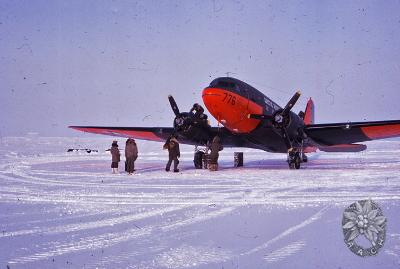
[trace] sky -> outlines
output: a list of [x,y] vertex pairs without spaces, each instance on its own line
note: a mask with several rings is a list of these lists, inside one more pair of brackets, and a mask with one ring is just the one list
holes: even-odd
[[219,0],[181,1],[0,1],[0,136],[17,136],[32,132],[45,136],[68,136],[79,135],[76,131],[66,128],[71,125],[118,126],[172,126],[174,116],[167,99],[168,93],[173,95],[181,111],[188,111],[195,102],[202,103],[201,92],[214,78],[228,75],[246,81],[283,107],[296,90],[301,90],[302,96],[292,111],[304,110],[307,99],[312,96],[316,106],[316,123],[400,119],[400,1],[223,1]]

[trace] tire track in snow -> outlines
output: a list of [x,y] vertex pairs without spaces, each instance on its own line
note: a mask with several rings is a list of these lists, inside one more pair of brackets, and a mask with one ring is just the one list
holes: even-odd
[[168,207],[170,208],[165,208],[148,212],[133,214],[128,214],[124,216],[116,217],[97,221],[93,221],[82,223],[62,225],[51,227],[42,228],[38,227],[33,229],[22,230],[16,231],[7,231],[1,238],[11,237],[27,235],[39,233],[43,235],[50,235],[66,233],[99,228],[113,226],[130,223],[163,214],[166,214],[175,211],[184,209],[186,207]]
[[208,247],[200,246],[196,247],[188,245],[182,245],[177,248],[171,249],[158,255],[155,259],[156,267],[177,268],[190,268],[194,267],[218,262],[222,262],[230,259],[232,255],[230,251],[214,248],[216,247]]
[[305,241],[298,241],[276,250],[266,255],[265,255],[264,259],[269,263],[271,263],[279,261],[284,259],[296,253],[302,249],[306,245]]
[[[1,176],[5,176],[9,185],[14,184],[24,186],[12,192],[6,193],[1,199],[5,198],[12,202],[16,199],[19,192],[23,194],[22,199],[26,199],[27,203],[33,203],[39,202],[59,206],[63,203],[67,203],[72,206],[89,208],[97,205],[99,210],[106,205],[144,205],[148,204],[165,205],[179,205],[214,204],[234,207],[244,205],[271,205],[287,207],[294,205],[317,204],[329,204],[347,201],[353,201],[354,196],[362,198],[382,195],[382,200],[399,200],[399,191],[397,182],[390,193],[385,193],[386,189],[379,187],[383,181],[370,178],[362,179],[365,174],[378,174],[377,178],[389,176],[389,172],[383,171],[388,167],[398,167],[398,164],[382,164],[368,160],[361,164],[356,162],[349,167],[341,167],[344,163],[330,165],[329,160],[297,172],[295,181],[290,176],[293,172],[280,169],[267,170],[263,169],[227,169],[211,174],[204,170],[203,174],[193,170],[188,170],[179,175],[163,174],[153,170],[160,166],[148,169],[149,173],[138,175],[138,179],[134,177],[111,176],[100,173],[82,173],[72,174],[50,171],[32,169],[34,157],[24,162],[17,158],[16,166],[7,168],[7,173],[0,172]],[[139,232],[130,239],[123,239],[124,232],[119,234],[122,238],[115,237],[108,233],[89,237],[83,237],[72,242],[49,242],[38,253],[20,256],[27,259],[31,256],[33,261],[47,259],[47,254],[63,255],[87,250],[91,246],[96,249],[107,247],[139,238],[141,242],[153,242],[156,235],[163,235],[170,231],[178,233],[187,225],[191,225],[191,216],[182,219],[164,222],[165,226],[155,225],[148,226],[148,234]],[[49,157],[43,158],[38,163],[56,164],[62,161],[63,157],[53,156],[55,161],[49,163]],[[143,253],[139,251],[132,254],[126,253],[120,256],[129,259]],[[99,177],[114,182],[98,186]],[[149,180],[143,179],[144,175],[158,183],[154,184]],[[197,177],[197,173],[200,177],[207,176],[201,183]],[[79,189],[87,188],[92,194],[88,194]],[[124,180],[137,180],[141,182],[120,182]],[[270,248],[272,244],[280,239],[270,242],[265,248]],[[326,170],[331,178],[322,175]],[[334,169],[348,169],[344,173]],[[80,161],[88,161],[85,155]],[[346,182],[337,179],[344,176]],[[299,227],[288,234],[295,232],[303,227]],[[117,262],[118,256],[114,260],[109,257],[111,261]],[[322,169],[317,168],[325,165],[329,166]],[[20,175],[12,174],[16,170]],[[293,226],[289,230],[295,228],[301,224]],[[165,185],[158,182],[165,181]],[[76,243],[77,249],[73,248]]]
[[250,250],[240,254],[240,256],[249,255],[258,252],[267,248],[272,244],[303,228],[320,219],[324,213],[328,210],[329,206],[325,206],[320,210],[316,213],[302,222],[287,229],[278,235],[261,245]]
[[79,239],[80,240],[68,243],[60,244],[55,244],[47,249],[44,249],[45,251],[25,256],[13,258],[9,262],[9,264],[24,264],[66,254],[83,251],[100,249],[103,248],[107,248],[117,244],[150,235],[155,232],[157,233],[162,232],[171,232],[179,228],[208,220],[214,218],[223,216],[233,211],[236,208],[222,208],[218,210],[215,210],[208,214],[200,213],[183,220],[179,220],[171,223],[167,221],[161,223],[153,226],[143,227],[139,229],[137,228],[129,229],[123,232],[112,233],[108,233],[97,236],[91,236]]
[[[115,194],[92,195],[80,194],[75,190],[71,190],[71,194],[64,195],[65,199],[59,199],[59,193],[53,194],[49,193],[33,196],[31,190],[22,191],[18,190],[14,193],[0,193],[3,200],[10,200],[14,201],[17,193],[21,199],[33,202],[67,202],[85,201],[82,203],[89,203],[128,204],[198,204],[219,203],[227,205],[254,204],[278,204],[283,202],[295,204],[299,203],[334,202],[350,201],[359,197],[369,197],[374,196],[381,200],[396,200],[400,199],[400,194],[374,191],[357,192],[351,191],[333,192],[319,191],[310,193],[311,186],[308,183],[306,187],[301,188],[298,183],[283,188],[288,190],[283,192],[281,188],[276,189],[274,185],[265,188],[265,182],[255,181],[253,185],[223,185],[205,184],[200,186],[197,184],[193,184],[186,186],[180,183],[176,184],[157,185],[143,184],[131,184],[127,183],[122,185],[104,184],[100,188],[106,189],[117,186],[125,189],[125,191],[141,189],[143,191],[147,189],[176,190],[180,190],[180,192],[170,194],[153,192],[145,196],[139,193],[129,193],[125,195],[120,195],[116,197]],[[233,195],[233,193],[240,193],[253,188],[253,193],[258,192],[252,199],[242,199],[238,196]],[[25,174],[26,181],[36,184],[39,180],[35,177],[30,180],[26,179],[30,176]],[[379,186],[379,181],[362,187],[369,188]],[[52,187],[61,183],[58,180],[55,184],[49,185],[50,181],[46,181],[46,187]],[[214,188],[214,192],[200,192],[204,188],[205,190]],[[188,192],[187,190],[192,188],[200,190],[197,192]],[[61,184],[65,186],[71,186],[70,182],[62,182]],[[265,198],[266,194],[274,199]],[[358,187],[362,183],[357,183],[354,187]],[[183,190],[186,196],[182,197]],[[348,182],[345,184],[352,184]],[[98,184],[92,183],[97,186]]]

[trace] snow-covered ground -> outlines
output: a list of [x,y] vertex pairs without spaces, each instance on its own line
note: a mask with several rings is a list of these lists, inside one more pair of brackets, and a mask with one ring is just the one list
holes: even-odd
[[[1,138],[0,152],[0,268],[118,268],[400,268],[400,141],[378,141],[368,143],[368,150],[361,153],[317,153],[309,156],[309,162],[300,170],[289,170],[284,155],[244,149],[245,168],[233,168],[233,152],[239,149],[226,149],[220,155],[220,171],[194,170],[192,161],[193,147],[182,145],[181,173],[164,172],[167,155],[160,143],[138,141],[140,156],[136,164],[138,172],[130,177],[124,173],[111,175],[109,152],[105,152],[113,139],[109,137],[49,138],[31,136],[18,138]],[[345,245],[341,226],[343,210],[354,201],[370,198],[380,205],[387,220],[386,243],[377,256],[362,258],[355,255]],[[75,152],[67,153],[66,149],[75,147],[97,149],[98,153]],[[123,149],[124,139],[119,139],[119,144]]]

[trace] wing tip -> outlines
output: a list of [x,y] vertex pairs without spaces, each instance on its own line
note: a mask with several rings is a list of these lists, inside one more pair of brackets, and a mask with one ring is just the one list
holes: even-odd
[[68,126],[68,128],[81,131],[83,127],[84,128],[88,128],[87,127],[81,126]]

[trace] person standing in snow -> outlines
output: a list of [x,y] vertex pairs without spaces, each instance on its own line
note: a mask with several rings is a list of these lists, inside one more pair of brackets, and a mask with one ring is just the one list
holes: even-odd
[[118,146],[117,141],[114,140],[112,144],[111,150],[110,150],[112,157],[112,164],[111,162],[112,173],[118,173],[118,164],[120,161],[120,152]]
[[209,170],[212,171],[216,171],[218,170],[218,166],[219,150],[220,152],[223,148],[222,144],[221,144],[219,136],[215,136],[211,144],[210,149],[211,151],[209,157],[210,162],[209,165]]
[[126,160],[125,165],[125,171],[130,175],[135,171],[134,167],[134,163],[136,160],[138,156],[138,151],[136,143],[134,139],[133,138],[129,138],[128,140],[127,138],[125,149],[125,156]]
[[172,163],[173,160],[174,162],[174,172],[179,172],[178,166],[179,162],[178,158],[180,157],[180,153],[179,144],[178,140],[174,137],[172,136],[171,138],[167,139],[167,140],[163,147],[164,149],[168,149],[169,155],[169,159],[166,166],[166,169],[165,169],[167,172],[170,171],[170,167]]

